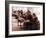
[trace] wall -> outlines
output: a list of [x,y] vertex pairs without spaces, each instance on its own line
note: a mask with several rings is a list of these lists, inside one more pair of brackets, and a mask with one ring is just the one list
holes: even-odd
[[[5,38],[5,0],[0,0],[0,38]],[[45,36],[28,36],[28,37],[16,37],[16,38],[45,38],[46,37],[46,35]],[[19,1],[45,2],[46,3],[46,0],[19,0]],[[46,9],[46,4],[45,4],[45,9]],[[46,12],[46,11],[45,11]],[[45,14],[46,14],[46,13]],[[45,15],[46,16],[46,15]],[[46,19],[46,18],[45,18]],[[46,21],[46,20],[45,21]],[[46,26],[45,26],[46,27]],[[45,31],[46,31],[46,30]],[[45,33],[46,34],[46,33]]]

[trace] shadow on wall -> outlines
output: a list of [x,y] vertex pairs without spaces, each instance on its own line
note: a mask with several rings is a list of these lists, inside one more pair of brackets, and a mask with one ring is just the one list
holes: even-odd
[[6,37],[9,38],[20,38],[18,37]]

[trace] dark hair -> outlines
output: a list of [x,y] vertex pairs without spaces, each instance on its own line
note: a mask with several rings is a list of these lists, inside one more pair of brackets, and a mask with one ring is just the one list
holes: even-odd
[[37,14],[33,13],[34,16],[37,16],[35,15]]
[[11,15],[15,17],[17,15],[13,14]]
[[17,15],[13,14],[11,15],[17,19],[18,18]]
[[16,11],[13,11],[13,13],[16,13]]

